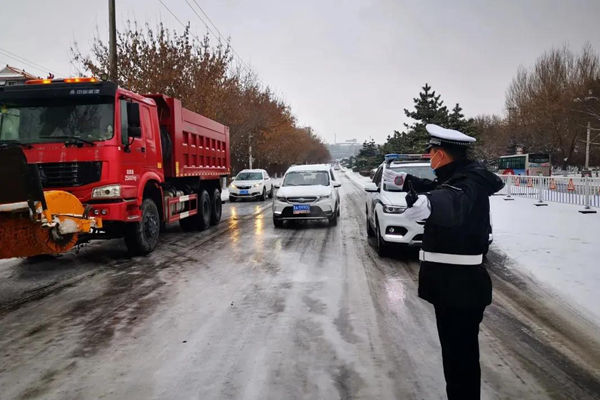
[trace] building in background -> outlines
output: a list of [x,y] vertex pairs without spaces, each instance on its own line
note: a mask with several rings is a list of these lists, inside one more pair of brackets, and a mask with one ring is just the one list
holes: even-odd
[[0,86],[9,86],[22,84],[26,81],[32,79],[37,79],[38,77],[26,72],[25,70],[21,70],[17,68],[11,66],[7,64],[6,67],[0,70]]
[[344,142],[331,144],[327,144],[327,147],[331,156],[333,160],[340,160],[344,158],[348,158],[352,156],[355,156],[362,147],[362,144],[355,139],[351,139]]

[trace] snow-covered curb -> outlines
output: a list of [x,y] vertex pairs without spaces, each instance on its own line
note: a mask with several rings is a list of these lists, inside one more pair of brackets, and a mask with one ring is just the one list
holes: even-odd
[[344,171],[347,177],[351,180],[356,183],[362,188],[364,188],[365,184],[372,181],[369,177],[365,177],[351,170],[348,169]]
[[500,196],[494,196],[490,199],[494,233],[494,241],[492,248],[496,247],[508,256],[514,264],[512,268],[517,268],[548,287],[594,322],[600,326],[600,269],[597,262],[600,257],[600,216],[596,214],[582,214],[578,212],[581,206],[552,203],[543,207],[535,207],[535,200],[519,198],[512,201],[506,201]]
[[[600,253],[600,214],[582,214],[578,212],[583,206],[555,203],[551,202],[546,206],[536,208],[534,199],[516,198],[512,201],[505,201],[503,196],[491,196],[490,201],[494,235],[494,242],[491,248],[499,250],[510,259],[509,268],[515,268],[531,277],[556,294],[596,324],[600,325]],[[361,187],[372,180],[350,170],[345,170],[346,176]]]

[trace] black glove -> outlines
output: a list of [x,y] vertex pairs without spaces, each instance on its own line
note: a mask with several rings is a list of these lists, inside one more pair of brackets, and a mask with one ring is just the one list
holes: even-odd
[[408,181],[408,189],[409,189],[406,195],[405,199],[408,208],[412,207],[417,200],[418,199],[418,195],[414,188],[412,184],[412,182]]

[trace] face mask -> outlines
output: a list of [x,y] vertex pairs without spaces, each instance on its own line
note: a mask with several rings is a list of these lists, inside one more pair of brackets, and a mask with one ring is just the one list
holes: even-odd
[[430,163],[431,163],[431,167],[435,170],[438,169],[444,157],[444,153],[438,149],[432,157]]

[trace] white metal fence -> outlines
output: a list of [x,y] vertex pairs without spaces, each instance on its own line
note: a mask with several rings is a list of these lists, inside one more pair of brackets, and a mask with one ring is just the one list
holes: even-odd
[[559,176],[531,176],[497,175],[504,181],[505,186],[499,193],[507,196],[522,197],[537,199],[538,203],[549,202],[555,202],[579,205],[583,206],[587,208],[591,207],[600,208],[600,178],[565,177]]

